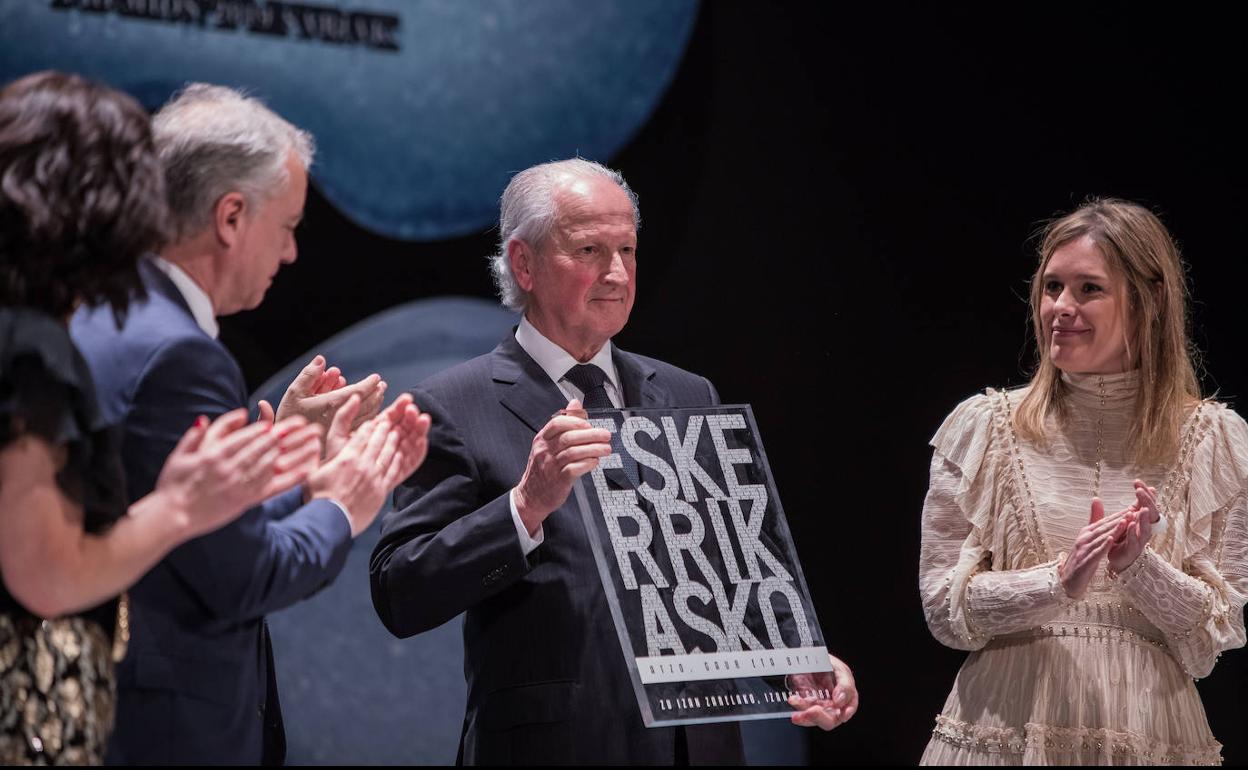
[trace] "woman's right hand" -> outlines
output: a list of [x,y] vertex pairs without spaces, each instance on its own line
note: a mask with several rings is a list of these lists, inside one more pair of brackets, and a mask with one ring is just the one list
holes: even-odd
[[321,427],[300,417],[287,418],[275,424],[263,421],[248,424],[246,409],[238,409],[223,415],[210,424],[203,416],[187,431],[167,459],[155,486],[154,493],[166,498],[171,509],[184,515],[189,539],[217,529],[264,500],[302,482],[318,465],[321,448]]
[[1079,533],[1072,549],[1061,566],[1059,572],[1060,581],[1067,596],[1073,599],[1082,599],[1113,542],[1122,535],[1130,521],[1126,515],[1130,509],[1105,517],[1103,502],[1093,497],[1089,522]]

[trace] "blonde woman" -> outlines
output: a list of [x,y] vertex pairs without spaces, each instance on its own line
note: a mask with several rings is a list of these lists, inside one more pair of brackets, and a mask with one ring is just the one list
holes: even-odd
[[1225,405],[1201,397],[1187,337],[1187,295],[1179,252],[1163,224],[1145,208],[1123,201],[1099,199],[1050,224],[1044,234],[1030,296],[1039,362],[1029,385],[1009,392],[990,389],[961,403],[937,431],[923,516],[920,585],[927,623],[938,641],[969,652],[922,759],[924,764],[1214,764],[1222,760],[1192,679],[1208,675],[1221,651],[1245,644],[1242,606],[1248,593],[1248,425]]

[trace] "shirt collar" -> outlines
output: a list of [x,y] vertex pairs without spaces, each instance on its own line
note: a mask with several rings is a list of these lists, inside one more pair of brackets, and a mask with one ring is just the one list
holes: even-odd
[[185,300],[197,325],[207,334],[215,340],[219,334],[219,327],[209,295],[181,267],[156,255],[152,261],[174,284]]
[[[581,363],[565,350],[547,338],[530,323],[526,317],[522,317],[515,334],[517,342],[534,360],[556,384],[563,380],[566,373],[574,366]],[[598,366],[605,374],[617,393],[622,393],[612,354],[612,344],[609,340],[588,363]]]

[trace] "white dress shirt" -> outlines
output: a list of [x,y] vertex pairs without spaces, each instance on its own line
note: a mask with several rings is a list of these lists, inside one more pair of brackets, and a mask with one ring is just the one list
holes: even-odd
[[174,284],[189,307],[196,324],[213,339],[217,339],[219,335],[219,327],[211,299],[204,289],[179,266],[156,255],[152,261]]
[[[569,400],[574,399],[583,400],[584,392],[563,377],[572,367],[582,363],[547,338],[526,319],[522,318],[515,334],[516,341],[526,353],[530,355]],[[585,363],[596,365],[607,375],[604,385],[608,397],[614,407],[621,408],[623,404],[622,391],[617,371],[612,356],[612,345],[609,340],[591,360]],[[510,509],[523,552],[527,556],[544,541],[544,531],[540,526],[535,535],[530,536],[519,514],[515,501],[515,488],[509,495]]]

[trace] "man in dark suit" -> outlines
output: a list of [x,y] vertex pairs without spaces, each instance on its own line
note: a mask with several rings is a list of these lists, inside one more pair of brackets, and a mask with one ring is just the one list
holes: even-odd
[[[377,411],[383,388],[375,376],[348,387],[318,357],[293,384],[276,415],[297,413],[330,425],[324,461],[303,487],[271,499],[224,528],[175,549],[131,590],[130,651],[118,670],[118,716],[106,759],[121,764],[280,764],[286,749],[265,614],[303,599],[334,579],[344,564],[352,539],[371,523],[390,488],[419,465],[428,418],[415,415],[406,398],[347,438],[354,418]],[[124,429],[123,460],[131,499],[147,494],[179,436],[199,415],[214,416],[246,405],[244,380],[236,362],[216,338],[216,317],[258,305],[279,265],[296,259],[293,230],[302,213],[312,149],[310,138],[256,101],[228,89],[198,85],[187,88],[155,117],[154,132],[166,173],[176,236],[166,248],[140,265],[147,298],[133,304],[121,329],[107,310],[81,310],[72,321],[72,335],[91,367],[103,412]]]
[[374,605],[386,626],[400,638],[431,629],[463,612],[468,699],[458,759],[469,764],[614,763],[645,764],[740,763],[744,756],[736,724],[648,729],[644,726],[584,527],[569,494],[573,483],[611,451],[610,434],[562,408],[704,406],[719,402],[708,380],[665,363],[619,350],[609,340],[624,327],[633,303],[638,213],[634,196],[618,173],[579,158],[531,168],[513,178],[502,198],[500,249],[493,266],[504,302],[525,314],[518,327],[492,352],[426,380],[413,393],[418,404],[433,416],[428,462],[395,491],[395,512],[386,516],[371,566]]

